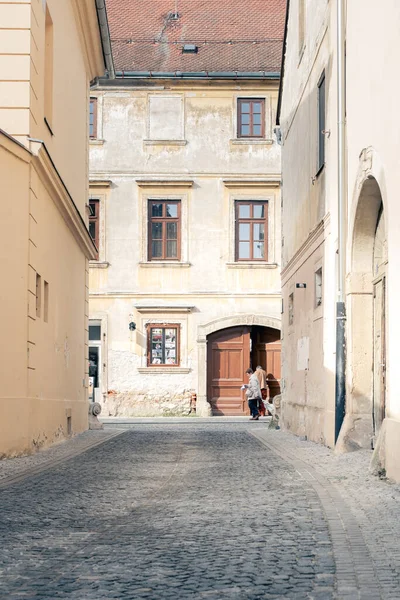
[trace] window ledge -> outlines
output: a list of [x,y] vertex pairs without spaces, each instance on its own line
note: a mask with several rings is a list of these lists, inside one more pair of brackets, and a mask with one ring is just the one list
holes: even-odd
[[89,261],[89,267],[92,268],[100,268],[104,269],[109,267],[108,266],[111,264],[109,262],[103,261]]
[[174,373],[179,374],[187,374],[191,372],[191,368],[179,367],[170,366],[154,367],[150,366],[148,367],[138,367],[137,369],[140,374],[170,374]]
[[89,138],[89,144],[92,145],[103,145],[105,141],[106,140],[102,139]]
[[156,140],[144,139],[143,141],[143,145],[146,146],[183,146],[187,145],[187,140]]
[[191,263],[187,262],[169,261],[150,261],[148,262],[139,262],[140,267],[145,268],[187,268],[191,266]]
[[226,263],[227,268],[236,269],[273,269],[278,268],[278,264],[276,263],[261,262],[251,261],[248,262],[244,261],[239,262],[230,262]]
[[233,145],[262,145],[260,146],[272,145],[275,141],[271,139],[258,139],[248,138],[244,139],[240,138],[242,139],[231,139],[230,142]]

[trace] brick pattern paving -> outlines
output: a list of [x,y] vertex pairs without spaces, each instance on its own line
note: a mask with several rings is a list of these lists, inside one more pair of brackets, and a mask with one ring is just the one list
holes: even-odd
[[283,433],[269,430],[261,423],[188,423],[178,424],[132,424],[128,429],[107,431],[118,435],[99,445],[99,432],[88,432],[85,443],[94,435],[97,445],[78,455],[75,440],[67,443],[53,465],[39,456],[29,457],[31,469],[37,460],[43,469],[35,473],[18,471],[19,480],[11,481],[12,461],[0,462],[0,474],[9,473],[0,490],[0,597],[6,600],[60,598],[75,600],[136,599],[274,599],[307,600],[399,599],[399,524],[397,519],[400,487],[367,475],[369,452],[335,457],[330,450]]

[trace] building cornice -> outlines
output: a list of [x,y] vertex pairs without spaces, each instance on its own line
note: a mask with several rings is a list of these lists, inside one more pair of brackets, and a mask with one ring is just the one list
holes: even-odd
[[318,224],[314,229],[309,235],[304,243],[300,247],[281,271],[281,277],[283,284],[285,279],[295,268],[301,266],[297,263],[302,263],[307,257],[309,253],[310,248],[314,245],[324,232],[330,220],[330,215],[326,215]]
[[6,151],[12,154],[17,158],[26,162],[29,163],[31,159],[31,154],[29,150],[18,141],[1,129],[0,130],[0,147]]
[[267,188],[274,187],[272,188],[280,187],[281,180],[280,176],[273,176],[275,177],[260,179],[224,179],[223,181],[224,185],[228,188]]
[[89,183],[89,187],[92,188],[107,188],[111,187],[111,180],[90,180]]
[[137,179],[136,182],[139,187],[146,188],[154,188],[158,187],[163,188],[167,187],[172,188],[176,188],[180,187],[189,188],[193,187],[193,180],[183,180],[175,179],[177,180],[163,179],[158,180],[152,179],[148,179],[144,180],[140,179]]
[[44,144],[42,143],[35,143],[36,148],[33,149],[32,164],[40,177],[41,181],[45,187],[69,228],[74,237],[87,258],[92,260],[96,258],[97,251],[81,215],[68,190],[61,178]]
[[188,313],[192,311],[195,307],[194,305],[176,305],[154,304],[138,304],[134,306],[138,312],[143,314],[148,313],[166,313],[170,314],[175,313]]
[[99,26],[96,7],[95,0],[72,0],[72,4],[76,21],[80,41],[84,56],[86,67],[88,71],[90,80],[103,76],[105,69],[105,62],[103,56],[103,51]]

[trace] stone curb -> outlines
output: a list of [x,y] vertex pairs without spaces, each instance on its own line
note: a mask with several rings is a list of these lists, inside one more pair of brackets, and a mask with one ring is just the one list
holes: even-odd
[[360,528],[350,509],[341,495],[327,479],[306,462],[299,458],[288,449],[283,442],[273,438],[274,434],[264,431],[249,431],[256,439],[294,467],[299,474],[314,488],[319,497],[326,516],[331,536],[336,566],[336,580],[337,598],[341,600],[380,600],[384,598],[371,556],[365,542]]

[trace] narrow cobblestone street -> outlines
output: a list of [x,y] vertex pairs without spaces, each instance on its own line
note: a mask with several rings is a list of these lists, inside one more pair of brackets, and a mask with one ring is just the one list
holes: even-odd
[[0,462],[1,521],[0,526],[1,599],[21,599],[68,598],[72,600],[135,599],[241,599],[276,598],[328,600],[332,598],[400,599],[399,499],[400,487],[370,476],[367,471],[369,453],[361,452],[336,458],[328,449],[267,428],[265,423],[229,422],[212,423],[194,419],[183,423],[134,423],[124,428],[108,426],[104,432],[89,432],[63,445],[28,458]]

